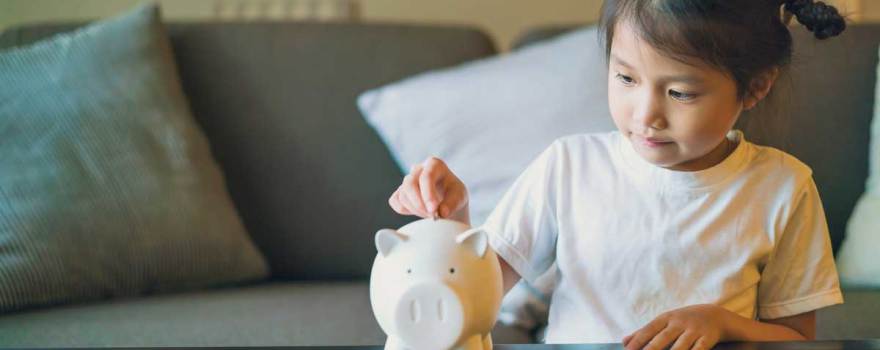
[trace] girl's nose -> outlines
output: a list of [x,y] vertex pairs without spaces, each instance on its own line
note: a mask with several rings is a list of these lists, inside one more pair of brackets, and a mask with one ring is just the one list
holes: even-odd
[[653,129],[656,130],[662,130],[668,127],[661,103],[658,100],[653,94],[646,94],[634,112],[633,118],[636,123],[645,130]]

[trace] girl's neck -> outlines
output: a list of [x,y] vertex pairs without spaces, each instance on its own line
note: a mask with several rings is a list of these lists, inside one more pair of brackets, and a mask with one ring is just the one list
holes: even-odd
[[728,137],[724,137],[721,143],[708,153],[702,157],[665,168],[667,169],[677,171],[698,171],[710,168],[724,161],[736,148],[736,142],[732,141]]

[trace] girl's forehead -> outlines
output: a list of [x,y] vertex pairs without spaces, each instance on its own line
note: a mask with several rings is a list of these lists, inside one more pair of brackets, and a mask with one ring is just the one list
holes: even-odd
[[631,30],[628,26],[620,26],[614,33],[611,44],[612,44],[610,55],[611,61],[636,69],[645,67],[662,67],[674,69],[691,70],[695,68],[670,57],[640,38],[635,31]]
[[609,62],[618,64],[632,69],[663,73],[664,72],[675,72],[681,74],[697,75],[701,76],[722,74],[724,73],[697,59],[684,59],[677,57],[670,53],[657,49],[638,35],[638,31],[634,30],[626,21],[621,21],[616,26],[611,42]]
[[621,22],[616,25],[611,43],[611,55],[632,63],[637,63],[646,60],[653,60],[658,59],[664,62],[665,58],[661,56],[659,51],[643,40],[639,37],[638,33],[632,26],[625,22]]

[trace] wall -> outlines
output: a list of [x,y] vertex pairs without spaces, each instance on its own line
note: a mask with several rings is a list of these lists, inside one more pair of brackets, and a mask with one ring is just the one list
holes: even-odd
[[502,50],[506,50],[514,39],[526,30],[542,25],[594,22],[598,17],[601,0],[558,0],[546,1],[524,0],[466,0],[444,1],[428,0],[412,1],[390,0],[366,0],[362,3],[363,18],[370,20],[403,20],[430,23],[464,23],[478,25],[494,37]]
[[[356,5],[356,16],[365,21],[387,21],[444,24],[467,24],[482,28],[493,37],[501,50],[506,50],[515,38],[528,29],[543,25],[594,22],[598,16],[601,0],[442,0],[204,0],[158,0],[167,19],[180,21],[236,18],[251,19],[257,18],[284,19],[311,17],[319,19],[341,18],[350,15],[340,8],[352,3]],[[141,0],[0,0],[0,29],[17,24],[39,21],[66,20],[80,20],[107,17],[136,5]],[[846,13],[851,13],[854,20],[880,20],[880,0],[829,0]]]
[[[529,28],[543,24],[564,23],[581,23],[595,20],[602,0],[557,0],[545,1],[523,0],[362,0],[356,3],[360,19],[364,21],[387,21],[444,24],[470,24],[486,30],[504,50],[518,34]],[[304,16],[304,7],[318,3],[325,13],[322,19],[332,19],[333,6],[338,5],[339,1],[326,0],[158,0],[167,19],[178,20],[230,19],[235,17],[250,18],[262,17],[271,19],[300,18]],[[66,20],[79,20],[106,17],[125,10],[140,2],[139,0],[0,0],[0,29],[13,25],[37,21]]]

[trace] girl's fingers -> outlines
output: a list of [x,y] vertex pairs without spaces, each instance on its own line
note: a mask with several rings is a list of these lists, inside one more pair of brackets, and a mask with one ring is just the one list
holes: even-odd
[[406,192],[403,187],[403,185],[399,185],[401,186],[397,190],[397,203],[400,204],[400,211],[402,215],[404,211],[410,214],[403,214],[406,215],[411,215],[413,210],[410,210],[410,206],[409,201],[404,193]]
[[694,344],[692,348],[692,350],[708,350],[715,346],[715,342],[714,342],[710,339],[704,336],[699,338],[698,339]]
[[679,328],[675,328],[667,326],[667,327],[653,337],[650,341],[644,348],[647,349],[660,350],[665,349],[671,344],[682,334],[684,330]]
[[682,335],[680,335],[670,350],[690,350],[693,345],[698,338],[698,334],[694,332],[685,331]]
[[428,214],[435,212],[440,203],[442,203],[445,195],[445,191],[443,187],[443,181],[445,173],[441,163],[436,158],[430,157],[421,166],[423,169],[418,179],[421,196]]
[[647,325],[633,334],[633,336],[626,346],[626,350],[637,350],[641,349],[658,333],[666,327],[666,322],[660,319],[656,319]]
[[410,197],[406,195],[407,190],[406,189],[406,176],[404,179],[404,183],[401,184],[398,190],[398,195],[397,197],[399,202],[404,210],[409,213],[404,215],[418,215],[415,211],[415,207],[410,201]]
[[411,215],[420,216],[417,209],[417,205],[413,204],[411,201],[411,196],[408,196],[406,191],[402,188],[399,198],[400,202],[405,209],[408,213],[407,215]]
[[397,212],[403,215],[414,215],[424,218],[430,217],[435,213],[440,217],[446,217],[458,211],[466,204],[467,198],[466,191],[458,179],[454,177],[443,161],[435,157],[430,157],[420,164],[411,165],[409,174],[404,177],[402,183],[389,200],[389,204]]
[[440,204],[438,207],[438,215],[444,218],[448,217],[462,208],[465,204],[466,198],[462,197],[464,196],[463,190],[459,190],[457,185],[449,185],[451,186],[447,191],[448,194]]
[[389,199],[389,204],[392,208],[394,210],[398,213],[402,215],[412,215],[412,213],[405,207],[401,201],[400,197],[401,191],[400,186],[392,195]]
[[422,172],[422,168],[420,164],[418,164],[411,167],[411,172],[403,178],[403,185],[405,200],[409,210],[416,215],[425,218],[429,216],[421,199],[421,192],[419,188],[419,184],[418,179]]

